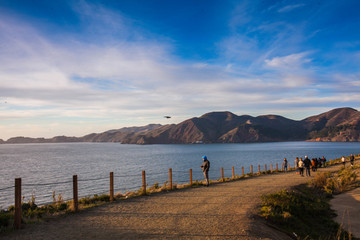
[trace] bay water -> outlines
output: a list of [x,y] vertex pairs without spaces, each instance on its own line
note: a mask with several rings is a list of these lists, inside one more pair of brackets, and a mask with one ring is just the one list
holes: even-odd
[[310,156],[309,158],[325,156],[328,160],[360,153],[360,143],[336,142],[278,142],[274,143],[222,144],[192,144],[184,145],[180,144],[148,145],[125,145],[117,143],[62,143],[40,144],[0,144],[0,209],[4,209],[14,204],[14,178],[22,178],[22,193],[24,201],[29,201],[33,195],[38,205],[52,202],[54,191],[56,199],[60,193],[64,200],[70,200],[72,196],[72,175],[78,175],[79,197],[91,196],[109,192],[109,173],[114,171],[114,182],[115,192],[123,193],[140,189],[142,184],[142,171],[146,170],[146,182],[151,187],[155,182],[161,185],[168,180],[169,168],[172,168],[173,182],[178,184],[189,183],[189,169],[193,169],[193,180],[202,180],[203,178],[200,166],[202,162],[202,156],[206,155],[211,162],[210,179],[219,179],[221,175],[220,169],[224,168],[225,177],[232,177],[232,165],[235,169],[235,174],[241,174],[241,167],[245,167],[245,173],[250,172],[250,165],[254,165],[254,171],[257,172],[257,167],[260,163],[262,172],[266,163],[269,170],[271,164],[281,166],[283,158],[287,158],[292,167],[296,157]]

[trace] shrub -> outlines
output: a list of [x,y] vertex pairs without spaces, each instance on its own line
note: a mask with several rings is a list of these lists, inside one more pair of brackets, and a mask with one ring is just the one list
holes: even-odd
[[156,181],[152,187],[150,187],[150,190],[156,190],[160,188],[159,185],[158,181],[157,183]]
[[329,178],[331,177],[331,173],[327,172],[323,172],[316,174],[314,178],[311,182],[311,186],[315,188],[321,189],[325,187]]
[[69,206],[65,203],[61,203],[57,205],[57,210],[60,211],[65,211],[68,207]]
[[313,239],[331,239],[338,234],[339,225],[332,220],[334,214],[327,201],[325,195],[319,195],[319,192],[305,186],[301,186],[297,191],[286,191],[284,190],[273,194],[269,194],[262,197],[262,202],[261,215],[263,216],[271,222],[281,227],[290,234],[295,233],[302,239],[308,238]]
[[346,168],[342,168],[338,173],[331,178],[328,178],[324,187],[324,190],[329,193],[336,194],[337,194],[350,189],[354,183],[356,183],[357,178],[357,174],[351,169]]

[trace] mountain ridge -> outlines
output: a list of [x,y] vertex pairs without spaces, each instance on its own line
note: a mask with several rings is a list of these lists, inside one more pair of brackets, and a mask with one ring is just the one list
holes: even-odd
[[243,115],[239,116],[229,111],[217,112],[210,112],[198,117],[194,117],[186,120],[178,124],[170,124],[166,125],[154,124],[138,127],[129,127],[110,130],[100,133],[93,133],[80,137],[57,136],[52,138],[39,138],[17,137],[11,138],[6,141],[0,140],[0,144],[9,143],[45,143],[68,142],[118,142],[126,144],[179,144],[202,143],[236,143],[286,141],[360,141],[360,112],[352,108],[345,107],[343,108],[338,108],[313,116],[308,117],[302,120],[294,120],[278,115],[269,114],[255,117],[248,115]]

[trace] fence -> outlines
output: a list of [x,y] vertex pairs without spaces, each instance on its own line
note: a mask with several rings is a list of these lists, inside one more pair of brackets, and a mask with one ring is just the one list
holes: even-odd
[[[22,178],[15,178],[15,184],[16,185],[0,189],[0,192],[6,190],[15,188],[15,204],[14,225],[16,229],[21,228],[22,204],[22,187],[37,186],[51,186],[68,183],[72,183],[72,189],[73,195],[72,199],[67,199],[63,201],[73,200],[73,210],[78,212],[79,208],[79,182],[94,181],[100,180],[104,180],[106,178],[84,179],[78,179],[78,175],[73,175],[72,181],[58,182],[54,183],[32,184],[22,184]],[[283,164],[280,171],[278,163],[276,163],[275,171],[272,163],[270,166],[270,170],[268,170],[266,163],[264,166],[264,171],[260,171],[262,170],[260,165],[258,165],[258,172],[254,173],[253,165],[250,166],[250,173],[245,173],[244,167],[241,167],[241,175],[236,175],[234,166],[231,169],[231,180],[232,179],[244,177],[247,175],[249,176],[265,174],[282,171],[284,171],[284,167]],[[110,194],[110,202],[114,201],[114,194],[116,190],[114,187],[114,172],[110,172],[109,178],[107,178],[109,181],[109,191],[105,191]],[[146,172],[142,170],[142,177],[141,194],[146,195],[147,188],[146,179]],[[174,190],[173,179],[173,173],[172,168],[169,168],[169,174],[168,186],[167,190]],[[189,182],[186,182],[190,187],[194,185],[193,178],[193,171],[190,167],[189,172]],[[222,182],[226,181],[224,173],[224,168],[221,168],[221,177],[218,181]],[[339,161],[330,161],[326,165],[332,165],[335,163],[339,163]],[[292,168],[288,162],[288,170],[291,171],[296,169]],[[176,173],[185,173],[182,171],[173,171]],[[137,177],[139,175],[126,175],[128,176]],[[120,177],[127,177],[125,176],[117,176]],[[229,171],[230,169],[225,169],[225,170]]]

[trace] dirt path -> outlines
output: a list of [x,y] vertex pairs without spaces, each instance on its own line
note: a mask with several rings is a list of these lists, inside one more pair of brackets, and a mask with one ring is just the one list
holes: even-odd
[[[288,236],[269,227],[262,220],[255,216],[257,208],[261,201],[260,196],[266,193],[274,192],[309,181],[312,177],[302,177],[292,172],[267,175],[225,183],[215,184],[208,187],[200,187],[175,191],[168,193],[162,193],[120,201],[85,210],[80,212],[55,219],[48,222],[35,225],[27,225],[25,229],[13,233],[4,237],[4,239],[126,239],[290,239]],[[329,167],[319,171],[330,171]],[[330,168],[332,170],[338,169],[339,166]]]
[[334,219],[340,224],[343,224],[343,228],[349,232],[351,232],[355,237],[360,239],[360,187],[351,191],[335,196],[330,202],[333,208],[336,212],[338,216]]

